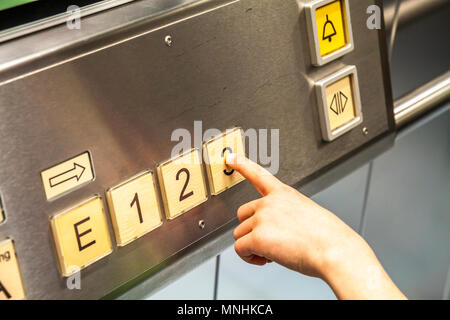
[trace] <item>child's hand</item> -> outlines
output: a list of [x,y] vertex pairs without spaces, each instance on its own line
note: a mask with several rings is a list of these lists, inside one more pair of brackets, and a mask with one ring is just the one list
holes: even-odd
[[[386,285],[394,286],[396,295],[387,296],[385,292],[381,298],[405,298],[389,278],[366,242],[354,231],[335,215],[317,204],[294,189],[283,183],[259,165],[242,156],[231,154],[226,159],[226,164],[239,172],[252,183],[263,197],[242,205],[238,210],[237,214],[240,224],[234,231],[235,243],[235,250],[240,257],[247,262],[258,265],[263,265],[268,262],[274,261],[288,268],[310,276],[320,277],[328,282],[338,296],[344,298],[378,298],[373,293],[378,291],[373,289],[372,296],[362,288],[387,278],[389,282],[380,282],[382,288]],[[342,289],[342,285],[347,281],[360,281],[352,291],[351,287]],[[367,277],[376,277],[371,282],[367,282]],[[363,290],[364,294],[357,292]]]

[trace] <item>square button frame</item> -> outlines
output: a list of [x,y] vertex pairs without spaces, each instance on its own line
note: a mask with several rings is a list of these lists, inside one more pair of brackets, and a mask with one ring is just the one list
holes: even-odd
[[[348,0],[316,0],[309,3],[305,4],[307,24],[308,36],[311,53],[312,64],[316,66],[321,66],[339,58],[348,53],[354,50],[354,46],[352,28]],[[344,8],[342,10],[344,22],[345,34],[347,40],[347,44],[343,47],[327,55],[323,56],[321,55],[316,18],[316,10],[320,8],[336,1],[340,1]]]
[[[114,186],[107,189],[106,192],[106,198],[114,231],[117,246],[122,247],[127,245],[144,236],[154,230],[160,227],[163,223],[162,210],[158,192],[158,187],[156,183],[156,177],[155,173],[151,169],[147,169]],[[156,202],[155,206],[157,206],[159,216],[160,220],[160,223],[152,228],[147,230],[143,233],[136,237],[128,241],[122,241],[120,237],[120,228],[119,223],[117,220],[117,213],[115,210],[114,202],[112,194],[115,190],[119,189],[147,175],[151,175],[155,196]]]
[[[357,72],[356,66],[348,66],[316,82],[316,90],[322,134],[324,140],[328,141],[332,141],[342,135],[354,128],[363,122],[363,117],[361,107],[361,102]],[[330,85],[348,76],[351,78],[352,94],[353,102],[354,106],[355,118],[349,122],[341,126],[334,130],[331,131],[326,92],[326,88]]]
[[[69,277],[78,272],[101,260],[113,252],[113,242],[112,244],[107,218],[103,201],[102,197],[97,194],[93,196],[84,200],[49,217],[50,225],[51,232],[53,236],[53,245],[56,251],[57,259],[58,264],[60,272],[63,277]],[[56,228],[55,219],[61,216],[69,213],[97,199],[100,201],[102,209],[103,216],[106,227],[107,235],[110,248],[108,251],[92,260],[79,267],[78,270],[65,270],[65,264],[67,259],[64,255],[63,247],[61,246],[62,242],[61,238]]]
[[22,272],[20,265],[16,248],[14,239],[10,238],[11,237],[8,237],[0,239],[0,247],[1,247],[6,244],[10,243],[14,252],[14,257],[16,264],[18,274],[17,275],[19,278],[19,283],[21,287],[21,291],[22,295],[19,300],[26,300],[27,298],[26,290]]
[[245,147],[243,131],[242,127],[234,127],[225,131],[203,143],[203,155],[206,160],[205,164],[207,175],[209,187],[211,195],[215,196],[231,188],[236,185],[245,180],[245,177],[237,181],[221,190],[215,190],[213,183],[213,174],[211,168],[209,164],[210,160],[207,148],[209,144],[213,142],[237,131],[241,132],[242,143],[245,154]]
[[[201,152],[199,148],[194,148],[184,152],[165,161],[158,164],[156,168],[156,171],[159,184],[162,201],[164,209],[164,213],[167,220],[171,220],[175,219],[196,207],[205,202],[209,199],[209,195],[205,178],[204,169],[204,165]],[[203,187],[205,191],[205,197],[202,201],[195,204],[186,208],[180,212],[173,216],[170,215],[170,210],[167,197],[166,190],[166,183],[163,178],[162,167],[187,155],[193,152],[197,152],[200,161],[199,165],[201,170],[201,179]]]

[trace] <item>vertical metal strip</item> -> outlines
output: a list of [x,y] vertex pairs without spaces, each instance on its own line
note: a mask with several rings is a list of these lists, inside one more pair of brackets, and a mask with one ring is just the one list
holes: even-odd
[[444,288],[442,300],[446,300],[450,299],[450,263],[449,266],[447,276],[446,282]]
[[392,54],[395,41],[396,34],[398,26],[399,18],[400,14],[399,16],[401,1],[402,0],[396,0],[395,7],[394,16],[391,31],[389,45],[389,60],[390,62],[392,58]]
[[220,263],[220,254],[216,256],[216,261],[215,274],[214,285],[213,300],[217,300],[218,292],[219,277]]
[[374,159],[369,164],[364,193],[364,197],[361,215],[361,217],[359,229],[359,234],[363,237],[364,237],[366,225],[368,199],[370,191],[370,187],[372,178]]

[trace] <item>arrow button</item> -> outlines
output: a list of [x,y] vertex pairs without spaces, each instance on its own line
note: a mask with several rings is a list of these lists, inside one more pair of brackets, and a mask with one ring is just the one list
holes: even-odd
[[50,200],[55,198],[90,181],[92,181],[94,177],[92,168],[90,155],[89,152],[85,152],[85,153],[70,159],[41,172],[41,175],[47,199]]

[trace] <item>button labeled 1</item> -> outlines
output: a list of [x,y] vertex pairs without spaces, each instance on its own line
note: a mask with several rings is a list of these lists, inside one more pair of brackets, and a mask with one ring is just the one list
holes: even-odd
[[147,171],[119,185],[108,190],[106,195],[111,214],[116,240],[118,246],[123,246],[142,236],[161,225],[162,222],[159,205],[157,198],[153,174],[151,171]]
[[101,198],[96,197],[79,205],[74,208],[56,215],[51,218],[51,226],[57,251],[61,271],[63,276],[67,277],[75,273],[111,253],[112,249],[106,219]]
[[336,73],[329,76],[316,83],[319,111],[323,139],[329,142],[333,140],[357,126],[363,121],[357,73],[355,66],[349,66]]
[[13,242],[10,238],[1,242],[0,243],[0,300],[21,300],[25,299],[25,293],[24,289],[21,275],[15,251]]
[[242,132],[242,128],[234,128],[204,143],[203,150],[207,169],[207,173],[211,194],[216,195],[246,179],[241,174],[230,168],[226,165],[225,160],[226,155],[230,153],[245,155]]
[[306,5],[311,54],[313,64],[319,66],[336,59],[353,50],[353,38],[352,34],[348,0],[315,0]]
[[172,219],[189,210],[207,200],[207,196],[200,154],[198,149],[193,149],[181,155],[161,164],[157,167],[157,171],[163,200],[167,218]]

